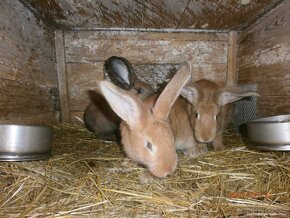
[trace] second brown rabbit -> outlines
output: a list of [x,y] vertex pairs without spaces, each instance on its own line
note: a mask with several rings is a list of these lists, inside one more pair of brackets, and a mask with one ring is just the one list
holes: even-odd
[[181,95],[185,97],[191,105],[188,105],[188,112],[190,116],[190,120],[196,144],[202,145],[203,144],[212,143],[215,150],[222,150],[225,148],[222,137],[223,131],[231,119],[233,107],[232,103],[246,97],[259,95],[255,92],[241,89],[237,87],[227,86],[221,87],[213,81],[203,79],[187,85],[181,90]]

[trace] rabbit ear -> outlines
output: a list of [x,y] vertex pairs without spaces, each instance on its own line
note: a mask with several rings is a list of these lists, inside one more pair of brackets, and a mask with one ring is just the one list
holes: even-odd
[[176,73],[172,79],[171,79],[162,92],[155,103],[153,110],[154,114],[158,117],[162,119],[166,119],[168,116],[171,109],[171,108],[180,94],[180,92],[183,87],[187,82],[191,75],[191,67],[190,65],[187,61]]
[[132,66],[127,59],[123,58],[124,57],[111,56],[110,58],[105,61],[105,69],[113,83],[122,88],[127,90],[132,88],[133,85],[136,79],[136,74],[135,76],[134,70]]
[[217,101],[218,105],[223,106],[230,103],[237,101],[245,97],[254,96],[258,96],[260,95],[253,91],[244,91],[240,90],[238,91],[222,91],[218,94],[217,99]]
[[135,126],[139,124],[137,123],[140,123],[143,107],[143,105],[141,101],[135,96],[129,92],[122,89],[109,82],[105,81],[101,81],[100,83],[99,81],[99,86],[100,90],[115,113],[130,126]]
[[186,86],[182,88],[181,93],[182,96],[187,99],[187,101],[193,105],[196,105],[198,101],[199,97],[199,93],[198,88],[193,85],[189,86]]

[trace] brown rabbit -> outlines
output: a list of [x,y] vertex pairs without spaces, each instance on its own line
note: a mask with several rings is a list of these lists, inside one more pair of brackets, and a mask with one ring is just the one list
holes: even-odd
[[149,172],[158,177],[165,177],[175,171],[177,164],[177,156],[174,145],[174,139],[168,118],[171,108],[178,97],[182,88],[186,83],[190,76],[190,70],[189,65],[183,65],[181,69],[178,71],[167,85],[160,95],[156,94],[151,96],[143,101],[135,95],[116,86],[106,81],[99,82],[99,88],[111,107],[122,120],[120,127],[121,128],[122,144],[127,155],[137,162],[147,167]]
[[[119,125],[121,120],[111,108],[105,99],[100,94],[93,91],[89,91],[88,94],[90,99],[92,103],[86,108],[84,115],[84,122],[87,129],[94,133],[98,138],[106,140],[118,140],[119,136]],[[138,79],[132,66],[126,58],[120,57],[112,56],[105,61],[104,67],[110,78],[113,82],[123,89],[128,90],[134,94],[138,95],[139,98],[143,99],[153,94],[154,92],[152,88],[147,84]]]
[[222,138],[222,134],[224,129],[229,122],[233,111],[233,107],[230,103],[237,101],[245,97],[252,96],[259,96],[256,92],[244,90],[236,87],[220,87],[215,83],[208,80],[202,79],[186,86],[182,89],[181,94],[183,96],[190,102],[191,106],[188,107],[188,111],[190,115],[191,123],[196,143],[212,143],[215,150],[221,150],[225,148]]

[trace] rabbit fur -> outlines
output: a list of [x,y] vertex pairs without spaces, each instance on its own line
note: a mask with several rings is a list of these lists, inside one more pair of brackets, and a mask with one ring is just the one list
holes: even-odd
[[[84,122],[86,127],[89,131],[94,132],[97,137],[104,140],[118,141],[120,136],[119,135],[119,127],[121,120],[111,108],[107,102],[102,95],[94,91],[89,91],[88,94],[91,102],[86,109],[84,115]],[[138,79],[132,66],[128,60],[122,57],[112,56],[105,61],[104,67],[108,74],[111,80],[120,87],[131,92],[132,93],[138,95],[139,99],[143,99],[153,94],[154,92],[152,88],[147,84]]]
[[202,144],[212,143],[215,150],[223,150],[225,147],[223,143],[222,133],[225,128],[230,121],[233,111],[233,107],[232,103],[246,97],[259,95],[255,92],[241,89],[241,88],[230,86],[225,86],[221,87],[213,81],[203,79],[187,85],[181,90],[181,95],[187,99],[190,104],[187,107],[194,136],[195,143],[202,147]]
[[138,163],[143,164],[154,177],[165,177],[175,171],[177,164],[177,155],[174,144],[175,140],[173,135],[168,117],[171,109],[179,95],[182,88],[186,83],[190,77],[190,68],[189,64],[184,64],[178,72],[174,76],[166,86],[164,90],[159,94],[152,95],[142,101],[139,97],[106,81],[99,82],[99,88],[111,107],[122,120],[120,126],[123,146],[125,151],[128,156]]

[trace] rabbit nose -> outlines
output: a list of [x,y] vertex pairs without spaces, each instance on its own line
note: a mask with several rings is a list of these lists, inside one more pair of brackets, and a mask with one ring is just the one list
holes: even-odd
[[170,173],[168,172],[158,172],[152,171],[151,173],[155,176],[161,178],[167,177],[166,176]]
[[203,141],[205,143],[209,143],[213,140],[209,137],[206,137]]
[[162,168],[164,169],[154,169],[150,172],[155,176],[161,178],[167,177],[167,176],[171,174],[175,171],[177,163],[175,166],[175,164],[171,166],[166,169]]
[[210,143],[212,140],[213,139],[209,136],[203,136],[199,138],[198,141],[202,143]]

